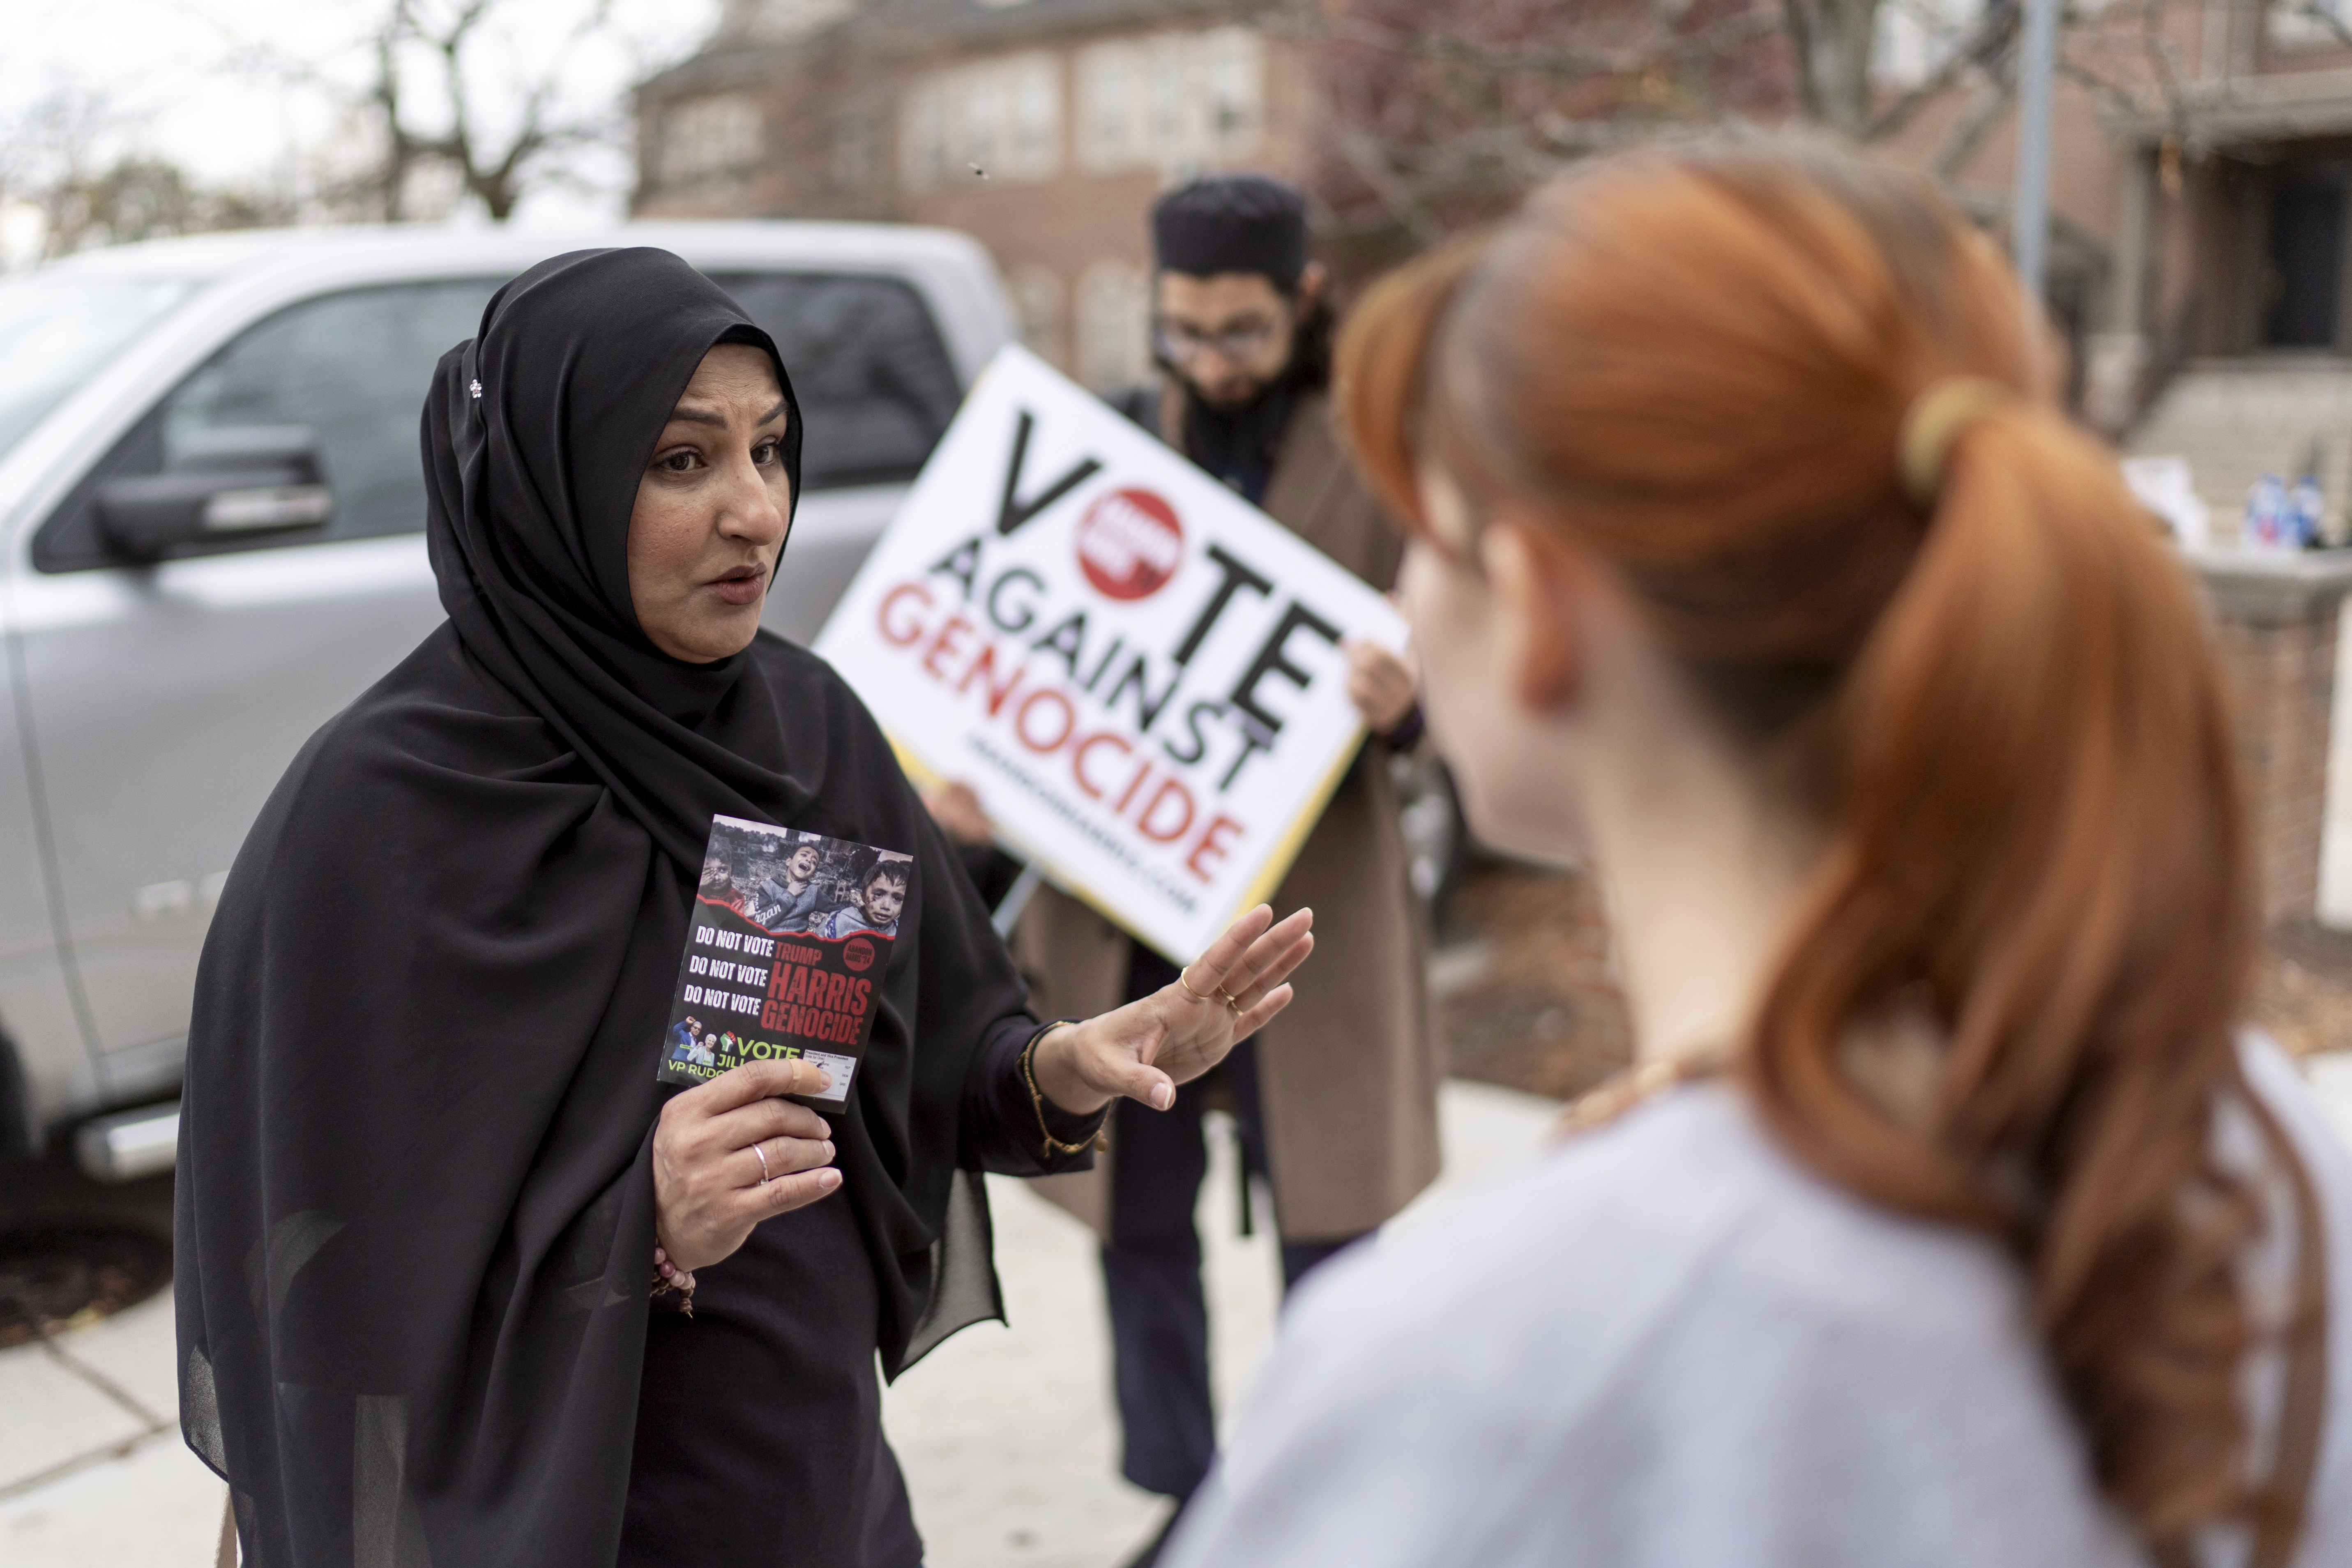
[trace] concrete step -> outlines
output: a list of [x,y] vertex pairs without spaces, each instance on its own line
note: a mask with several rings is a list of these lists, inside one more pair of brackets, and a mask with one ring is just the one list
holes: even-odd
[[2293,483],[2315,442],[2321,457],[2317,471],[2332,527],[2342,528],[2352,481],[2352,359],[2326,356],[2267,356],[2260,358],[2196,361],[2179,373],[2122,446],[2128,456],[2178,456],[2188,461],[2196,491],[2211,510],[2216,540],[2236,537],[2248,489],[2266,472]]

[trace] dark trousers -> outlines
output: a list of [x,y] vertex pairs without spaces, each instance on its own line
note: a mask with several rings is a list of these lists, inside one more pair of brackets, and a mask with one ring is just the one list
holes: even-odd
[[[1201,1276],[1202,1247],[1193,1215],[1208,1162],[1202,1121],[1208,1092],[1220,1079],[1228,1088],[1243,1144],[1244,1182],[1266,1171],[1265,1131],[1253,1040],[1241,1043],[1213,1073],[1180,1088],[1174,1106],[1164,1113],[1122,1100],[1114,1112],[1110,1238],[1101,1252],[1114,1347],[1115,1384],[1124,1434],[1122,1472],[1135,1486],[1182,1500],[1199,1487],[1215,1454],[1215,1437],[1208,1359],[1208,1316]],[[1286,1289],[1354,1237],[1333,1241],[1282,1243],[1280,1249]],[[1138,945],[1129,973],[1129,1000],[1147,995],[1176,979],[1177,967]]]

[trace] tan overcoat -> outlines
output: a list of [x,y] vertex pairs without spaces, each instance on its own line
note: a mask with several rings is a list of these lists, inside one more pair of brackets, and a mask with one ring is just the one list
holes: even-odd
[[[1412,892],[1387,750],[1377,738],[1368,741],[1272,900],[1277,919],[1304,905],[1316,910],[1317,950],[1295,978],[1294,1003],[1260,1035],[1257,1055],[1271,1173],[1281,1231],[1286,1241],[1338,1240],[1378,1227],[1435,1177],[1439,1163],[1436,1093],[1441,1071],[1429,1015],[1424,911]],[[1393,584],[1402,546],[1341,456],[1327,398],[1319,394],[1301,400],[1287,428],[1263,509],[1315,548],[1377,588]],[[1039,891],[1015,931],[1011,950],[1032,985],[1032,1008],[1040,1017],[1090,1016],[1122,1004],[1131,939],[1085,905],[1049,888]],[[1118,1157],[1115,1149],[1090,1171],[1037,1180],[1040,1191],[1107,1234],[1108,1177]]]

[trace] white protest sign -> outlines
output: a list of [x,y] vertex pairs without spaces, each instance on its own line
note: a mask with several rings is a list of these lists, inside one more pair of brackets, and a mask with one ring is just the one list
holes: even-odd
[[1363,726],[1346,691],[1345,637],[1402,649],[1407,629],[1383,597],[1032,354],[1008,346],[983,374],[814,645],[867,703],[919,780],[961,779],[973,785],[1002,841],[1157,950],[1181,961],[1196,955],[1237,914],[1272,893],[1360,744]]

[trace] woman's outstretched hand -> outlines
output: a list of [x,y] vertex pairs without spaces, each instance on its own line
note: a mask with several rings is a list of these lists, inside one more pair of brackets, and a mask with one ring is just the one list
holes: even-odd
[[1087,1115],[1122,1095],[1162,1110],[1173,1104],[1176,1086],[1201,1076],[1287,1005],[1294,993],[1286,981],[1312,951],[1312,910],[1303,909],[1274,925],[1270,906],[1262,905],[1242,916],[1170,985],[1151,995],[1076,1026],[1053,1030],[1038,1043],[1033,1063],[1039,1090],[1066,1112]]
[[730,1257],[761,1221],[817,1201],[839,1186],[842,1173],[829,1165],[835,1152],[828,1126],[814,1109],[776,1097],[821,1092],[830,1081],[823,1069],[805,1060],[761,1060],[746,1063],[672,1098],[664,1107],[654,1136],[653,1153],[656,1245],[677,1268],[690,1272]]

